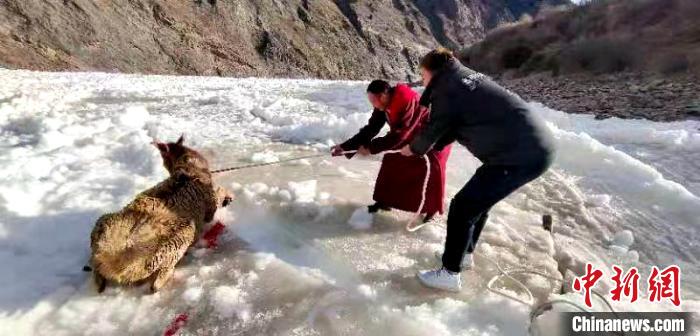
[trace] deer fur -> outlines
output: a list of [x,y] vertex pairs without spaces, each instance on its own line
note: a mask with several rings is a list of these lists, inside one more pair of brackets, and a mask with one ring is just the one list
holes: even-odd
[[122,285],[126,285],[143,282],[151,282],[151,290],[155,292],[163,287],[172,277],[175,266],[182,258],[189,247],[195,243],[200,234],[204,224],[211,221],[218,207],[227,205],[233,198],[226,190],[213,184],[207,160],[196,151],[183,145],[184,140],[182,136],[176,143],[153,143],[159,149],[164,165],[170,176],[155,186],[137,195],[135,199],[120,211],[103,215],[97,221],[91,235],[91,261],[94,280],[99,293],[104,290],[108,281]]

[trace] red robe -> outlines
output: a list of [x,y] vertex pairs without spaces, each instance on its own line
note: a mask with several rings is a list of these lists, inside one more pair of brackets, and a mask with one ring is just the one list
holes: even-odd
[[[374,154],[389,150],[397,150],[409,143],[427,121],[429,110],[419,105],[420,96],[407,85],[400,84],[393,88],[389,105],[386,111],[374,110],[367,125],[361,129],[359,133],[341,145],[344,151],[355,150],[364,145]],[[423,184],[426,172],[424,159],[420,157],[405,157],[398,153],[384,155],[379,173],[377,178],[373,197],[375,201],[389,207],[410,212],[416,212],[420,204]],[[427,214],[443,213],[446,176],[446,165],[450,152],[450,145],[438,150],[432,149],[426,154],[430,161],[431,172],[427,190],[425,204],[421,212]],[[375,138],[385,124],[389,122],[390,130],[385,136]]]

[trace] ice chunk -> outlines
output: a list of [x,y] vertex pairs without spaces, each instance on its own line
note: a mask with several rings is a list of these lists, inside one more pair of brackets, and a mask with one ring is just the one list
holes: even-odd
[[317,180],[307,180],[309,181],[295,182],[289,182],[288,186],[292,196],[295,202],[304,203],[309,203],[313,202],[316,196],[317,184]]
[[357,230],[366,230],[371,228],[373,223],[373,214],[369,213],[367,207],[362,207],[355,210],[352,215],[350,219],[348,220],[348,224]]
[[272,151],[265,151],[261,152],[255,153],[251,156],[250,160],[254,163],[272,163],[277,162],[279,161],[279,157]]
[[277,259],[276,258],[274,254],[268,253],[257,253],[255,254],[254,255],[254,263],[255,269],[259,271],[264,270],[273,262]]
[[611,200],[611,196],[606,194],[596,194],[592,195],[588,195],[586,198],[586,204],[592,207],[604,207],[609,206]]
[[609,248],[613,255],[619,258],[622,258],[626,256],[628,251],[628,248],[624,246],[611,245]]
[[336,207],[331,205],[324,205],[326,206],[321,206],[316,209],[317,210],[317,214],[314,220],[317,221],[323,220],[328,218],[332,218],[337,212]]
[[219,286],[213,290],[210,298],[216,311],[222,319],[226,319],[236,317],[246,322],[250,317],[250,307],[245,301],[244,297],[245,295],[240,289],[230,286]]
[[362,284],[357,287],[357,289],[358,293],[365,297],[369,299],[375,299],[377,295],[376,290],[375,290],[370,286],[366,284]]
[[279,190],[278,195],[282,201],[289,202],[294,198],[292,198],[292,194],[289,190],[283,189],[281,190]]
[[257,194],[253,191],[247,188],[244,188],[243,191],[243,195],[246,200],[251,202],[255,201]]
[[186,290],[183,294],[183,299],[190,304],[193,304],[197,302],[201,298],[203,291],[202,287],[191,287]]
[[198,248],[193,251],[192,254],[194,258],[200,258],[206,255],[209,251],[209,249],[205,248]]
[[258,182],[251,184],[249,187],[250,190],[257,194],[261,194],[266,193],[269,189],[269,188],[266,184],[259,182]]
[[633,233],[629,230],[624,230],[619,232],[614,236],[612,240],[611,245],[621,247],[626,249],[630,247],[633,243],[634,241],[634,237]]

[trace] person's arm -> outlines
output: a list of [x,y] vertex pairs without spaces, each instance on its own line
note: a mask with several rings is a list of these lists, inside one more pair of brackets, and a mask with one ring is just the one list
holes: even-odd
[[433,87],[432,85],[428,85],[423,92],[420,98],[419,104],[424,107],[429,108],[431,104],[432,100],[432,93]]
[[421,110],[426,108],[418,105],[418,100],[410,101],[404,108],[406,110],[401,114],[401,118],[394,127],[394,130],[386,134],[385,136],[376,138],[371,141],[368,148],[372,154],[376,154],[388,150],[396,149],[403,144],[405,144],[414,133],[414,131],[417,126],[420,115],[428,111]]
[[341,148],[345,151],[357,150],[361,146],[368,146],[372,139],[379,133],[386,123],[386,118],[384,112],[375,109],[372,114],[366,126],[360,129],[358,133],[340,145]]
[[423,131],[413,140],[409,146],[413,154],[421,156],[428,152],[438,141],[449,138],[444,136],[447,135],[454,125],[454,114],[452,110],[447,104],[446,97],[438,97],[432,101],[431,113],[427,124]]

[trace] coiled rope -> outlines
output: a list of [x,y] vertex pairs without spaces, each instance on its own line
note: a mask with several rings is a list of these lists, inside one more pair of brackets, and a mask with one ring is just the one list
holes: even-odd
[[[522,268],[507,270],[503,269],[497,260],[485,259],[495,265],[499,273],[490,279],[487,285],[487,289],[492,292],[528,306],[531,308],[530,317],[529,334],[535,336],[541,335],[539,328],[535,328],[535,319],[548,310],[551,310],[555,304],[563,304],[571,306],[583,312],[591,312],[590,310],[571,300],[561,299],[546,300],[538,304],[535,303],[535,299],[532,293],[524,283],[514,277],[515,274],[533,274],[563,284],[564,280],[534,269]],[[502,277],[507,278],[524,290],[528,296],[529,300],[523,300],[504,291],[498,290],[493,288],[493,284]],[[619,316],[610,303],[602,294],[594,290],[590,291],[601,300],[615,317],[619,318]],[[552,239],[555,240],[553,228],[551,232]],[[623,331],[617,335],[626,335]]]

